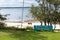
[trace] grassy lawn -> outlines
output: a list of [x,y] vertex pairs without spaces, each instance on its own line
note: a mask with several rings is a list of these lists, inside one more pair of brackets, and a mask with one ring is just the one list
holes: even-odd
[[26,31],[14,30],[8,30],[4,29],[6,30],[0,30],[0,40],[60,40],[60,33],[50,32],[43,32],[35,31],[37,32],[32,31],[28,31],[30,32]]

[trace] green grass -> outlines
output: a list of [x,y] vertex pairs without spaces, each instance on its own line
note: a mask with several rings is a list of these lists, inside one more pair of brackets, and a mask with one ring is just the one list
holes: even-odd
[[8,30],[4,29],[6,30],[0,30],[0,40],[60,40],[60,32],[57,33],[53,32],[46,32],[34,31],[28,31],[30,32],[26,31],[14,30]]

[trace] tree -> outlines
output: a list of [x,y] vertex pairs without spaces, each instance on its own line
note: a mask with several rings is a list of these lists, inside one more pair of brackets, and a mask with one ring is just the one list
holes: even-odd
[[40,12],[41,8],[35,6],[33,4],[30,10],[30,11],[32,14],[32,16],[39,20],[41,23],[42,26],[42,19],[44,18],[42,14],[42,12],[41,10]]
[[[4,16],[0,14],[0,21],[3,21],[7,19],[4,17]],[[0,23],[0,28],[3,28],[5,25],[5,23],[1,22]]]
[[41,26],[43,21],[44,22],[46,26],[47,13],[49,12],[47,12],[47,8],[45,6],[45,1],[41,1],[43,2],[40,4],[40,0],[37,0],[37,1],[39,5],[40,6],[32,6],[30,10],[30,11],[34,17],[35,17],[41,22]]
[[0,14],[0,20],[5,20],[7,19]]
[[47,0],[49,3],[50,4],[54,5],[55,10],[54,10],[52,14],[53,18],[52,16],[52,21],[56,28],[56,24],[59,23],[60,23],[60,20],[59,16],[60,18],[60,13],[58,11],[60,3],[60,0]]
[[[56,0],[35,0],[37,1],[39,5],[37,6],[32,6],[30,10],[30,11],[34,17],[36,17],[39,21],[43,21],[45,24],[45,26],[47,21],[48,25],[50,24],[50,25],[54,23],[55,24],[59,22],[60,22],[59,16],[60,18],[60,13],[58,11],[59,8],[58,8],[60,4],[60,0],[59,2]],[[41,2],[43,3],[40,3]],[[53,7],[54,7],[54,8],[53,9]]]

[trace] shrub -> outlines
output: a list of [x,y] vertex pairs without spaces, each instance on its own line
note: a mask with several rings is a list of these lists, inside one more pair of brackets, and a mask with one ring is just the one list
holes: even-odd
[[0,28],[4,28],[5,27],[5,23],[0,22]]
[[26,30],[31,31],[29,30],[33,30],[33,27],[29,26],[28,27],[27,25]]

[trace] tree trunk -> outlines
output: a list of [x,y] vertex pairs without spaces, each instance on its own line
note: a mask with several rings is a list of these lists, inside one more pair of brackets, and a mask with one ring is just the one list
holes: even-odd
[[41,25],[42,27],[42,23],[41,21]]
[[48,21],[48,25],[49,27],[49,23]]
[[56,27],[56,24],[54,24],[54,31]]
[[44,21],[46,27],[46,18]]

